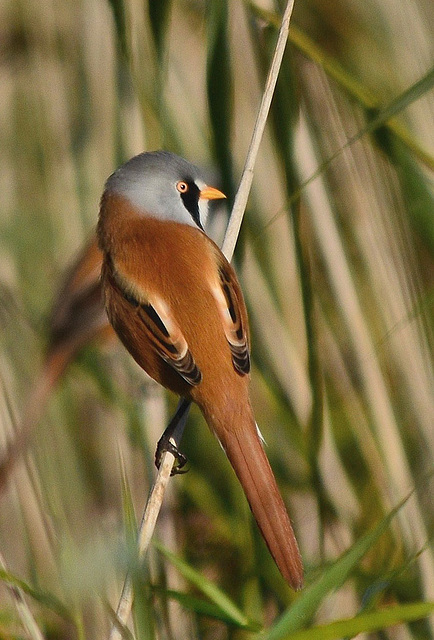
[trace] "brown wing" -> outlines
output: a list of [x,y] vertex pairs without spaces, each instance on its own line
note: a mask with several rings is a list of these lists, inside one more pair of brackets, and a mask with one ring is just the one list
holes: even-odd
[[224,332],[230,348],[234,367],[239,374],[248,374],[250,370],[250,361],[248,337],[247,318],[244,302],[239,284],[233,271],[229,264],[221,262],[219,266],[219,285],[213,291],[223,323]]
[[131,306],[131,312],[137,314],[151,344],[160,357],[174,369],[189,385],[196,386],[201,382],[202,375],[194,360],[182,331],[173,316],[167,304],[160,298],[154,297],[152,301],[143,300],[143,295],[139,290],[134,291],[132,286],[127,289],[123,275],[113,268],[109,270],[111,283]]

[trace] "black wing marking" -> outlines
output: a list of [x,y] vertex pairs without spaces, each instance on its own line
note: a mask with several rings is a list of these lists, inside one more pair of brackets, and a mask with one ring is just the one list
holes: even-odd
[[138,300],[133,293],[125,290],[120,277],[116,277],[116,272],[112,270],[112,283],[123,297],[131,306],[140,319],[148,337],[152,345],[160,357],[176,371],[191,386],[197,386],[202,381],[202,375],[193,358],[186,340],[174,318],[170,315],[170,311],[162,301],[156,300],[151,303],[143,303]]
[[238,283],[224,265],[221,265],[219,269],[220,286],[224,297],[224,303],[221,299],[221,296],[216,296],[220,311],[223,321],[225,334],[230,348],[234,367],[240,374],[248,374],[250,370],[250,360],[247,331],[241,310],[242,296]]
[[[175,336],[172,328],[172,335],[168,330],[162,319],[152,304],[138,304],[138,310],[139,316],[149,331],[153,338],[154,344],[160,356],[182,376],[190,385],[195,386],[201,382],[202,376],[200,371],[195,362],[185,339],[177,325]],[[173,326],[173,319],[171,323]]]

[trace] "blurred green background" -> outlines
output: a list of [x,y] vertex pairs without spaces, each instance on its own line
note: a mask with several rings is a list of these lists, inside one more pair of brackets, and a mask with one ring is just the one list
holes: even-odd
[[[261,540],[240,489],[219,446],[194,410],[183,443],[191,471],[172,480],[155,537],[197,574],[195,584],[155,547],[137,575],[133,638],[248,638],[265,625],[274,638],[351,637],[362,631],[374,638],[434,638],[428,607],[410,608],[434,600],[433,509],[434,406],[433,381],[434,189],[434,5],[432,0],[332,0],[301,0],[295,3],[289,42],[255,172],[252,191],[234,260],[249,307],[253,347],[252,400],[277,480],[292,517],[306,567],[306,590],[296,596],[286,587]],[[122,162],[142,150],[170,149],[202,167],[211,182],[228,193],[228,214],[240,178],[283,10],[278,2],[175,0],[2,0],[0,14],[0,451],[6,450],[41,371],[51,306],[68,265],[93,232],[105,178]],[[106,638],[128,561],[128,507],[130,498],[139,518],[154,474],[152,451],[176,403],[141,373],[120,346],[91,344],[82,349],[50,398],[26,455],[16,466],[0,500],[0,638],[36,637],[25,631],[8,585],[21,586],[44,638]],[[211,221],[210,234],[220,242],[228,218],[220,208]],[[245,615],[244,623],[235,617],[222,593]],[[392,520],[392,509],[414,490]],[[382,535],[365,538],[380,522]],[[333,631],[332,623],[342,618],[348,625]],[[210,596],[209,582],[222,590]]]

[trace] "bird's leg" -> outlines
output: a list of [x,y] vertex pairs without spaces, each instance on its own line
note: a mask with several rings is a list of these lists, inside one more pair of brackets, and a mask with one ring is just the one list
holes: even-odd
[[181,440],[185,426],[187,420],[191,402],[181,397],[176,411],[158,442],[155,455],[155,464],[159,469],[163,455],[166,451],[170,452],[175,458],[175,462],[171,474],[174,475],[186,472],[188,470],[183,468],[187,462],[186,456],[180,452],[178,446]]

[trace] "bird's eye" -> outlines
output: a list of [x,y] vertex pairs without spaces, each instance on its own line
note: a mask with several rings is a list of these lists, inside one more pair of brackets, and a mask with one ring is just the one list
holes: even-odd
[[177,190],[182,194],[187,192],[189,189],[187,182],[183,181],[179,181],[176,185]]

